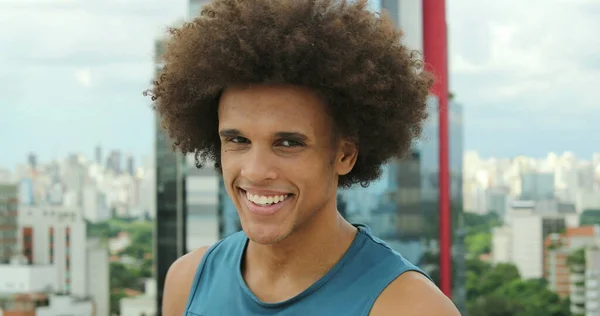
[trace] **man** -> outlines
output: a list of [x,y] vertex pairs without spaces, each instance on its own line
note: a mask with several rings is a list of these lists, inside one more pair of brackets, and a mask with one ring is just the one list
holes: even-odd
[[222,173],[226,189],[237,209],[243,230],[211,246],[198,249],[178,259],[168,271],[164,291],[163,315],[407,315],[424,316],[459,315],[451,301],[441,293],[424,273],[373,235],[366,226],[349,224],[337,211],[336,196],[338,188],[359,184],[366,186],[380,175],[382,165],[391,158],[403,156],[420,133],[422,121],[426,118],[426,100],[432,81],[430,75],[420,70],[421,63],[400,42],[400,34],[387,18],[380,18],[366,10],[365,1],[353,2],[329,0],[214,0],[194,21],[172,30],[163,59],[164,67],[151,92],[164,127],[183,153],[195,153],[198,167],[211,160]]

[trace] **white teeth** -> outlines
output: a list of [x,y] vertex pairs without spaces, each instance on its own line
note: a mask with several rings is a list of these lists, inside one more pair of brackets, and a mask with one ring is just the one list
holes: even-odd
[[247,192],[246,193],[247,199],[257,204],[262,206],[266,206],[272,204],[281,202],[285,200],[288,195],[287,194],[283,195],[275,196],[264,196],[254,195]]

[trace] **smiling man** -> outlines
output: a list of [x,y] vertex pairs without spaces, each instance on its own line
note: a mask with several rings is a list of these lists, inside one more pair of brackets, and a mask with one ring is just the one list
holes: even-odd
[[164,59],[164,67],[155,82],[151,95],[164,126],[180,152],[195,154],[198,166],[212,160],[222,172],[226,189],[237,209],[243,230],[216,243],[196,250],[178,259],[169,269],[164,288],[163,315],[370,315],[441,316],[459,315],[452,302],[437,289],[428,276],[371,233],[367,226],[347,222],[338,212],[336,202],[337,188],[360,184],[365,185],[379,177],[383,163],[394,157],[402,157],[419,134],[426,115],[426,100],[432,77],[420,69],[421,64],[406,47],[400,44],[400,34],[387,18],[380,18],[367,10],[365,2],[325,0],[215,0],[193,21],[171,31]]

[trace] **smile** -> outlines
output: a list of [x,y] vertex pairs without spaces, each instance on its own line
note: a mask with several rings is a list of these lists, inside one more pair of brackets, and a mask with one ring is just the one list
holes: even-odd
[[279,203],[282,202],[289,197],[289,194],[271,196],[257,195],[250,194],[249,192],[246,192],[246,198],[250,201],[260,206],[266,206]]
[[278,213],[286,203],[294,194],[275,192],[249,192],[244,190],[240,188],[240,194],[246,205],[248,210],[252,213],[256,215],[272,215]]

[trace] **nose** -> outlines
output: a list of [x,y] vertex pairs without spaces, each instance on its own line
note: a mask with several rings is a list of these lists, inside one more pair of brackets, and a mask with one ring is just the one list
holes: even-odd
[[241,171],[241,176],[254,183],[260,183],[262,182],[276,179],[277,175],[276,169],[273,162],[273,157],[269,150],[261,148],[258,146],[254,146],[249,151],[245,157]]

